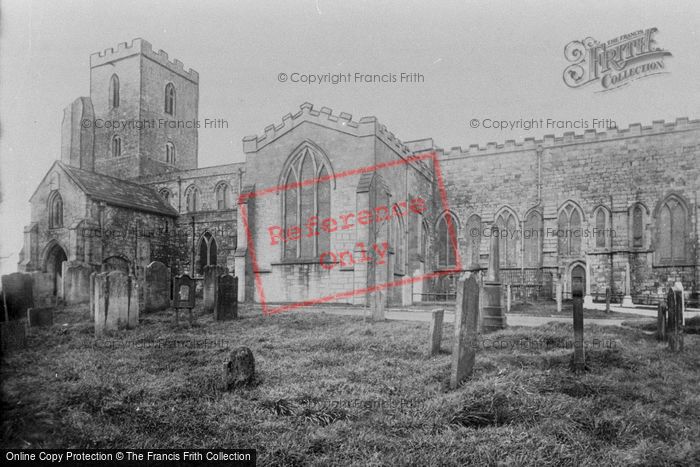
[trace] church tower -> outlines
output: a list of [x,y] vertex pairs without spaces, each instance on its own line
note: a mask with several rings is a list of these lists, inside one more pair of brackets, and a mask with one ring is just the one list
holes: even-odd
[[90,97],[94,119],[92,123],[94,134],[94,171],[123,179],[130,179],[179,170],[196,168],[198,164],[198,73],[192,69],[186,70],[179,60],[170,61],[165,51],[154,52],[150,43],[142,39],[134,39],[131,44],[121,43],[116,50],[110,49],[90,55]]

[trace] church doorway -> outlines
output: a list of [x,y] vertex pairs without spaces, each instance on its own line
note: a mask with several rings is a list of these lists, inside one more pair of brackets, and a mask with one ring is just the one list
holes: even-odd
[[46,272],[51,275],[53,295],[62,299],[63,287],[63,279],[62,275],[63,269],[63,263],[67,260],[67,256],[62,247],[57,244],[55,244],[50,250],[47,256],[46,265]]
[[580,264],[576,264],[571,270],[571,287],[572,297],[579,295],[583,297],[586,286],[585,282],[586,280],[586,275],[584,266]]

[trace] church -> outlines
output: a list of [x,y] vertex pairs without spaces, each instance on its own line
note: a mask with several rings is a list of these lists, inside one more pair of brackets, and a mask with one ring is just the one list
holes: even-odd
[[[522,297],[549,298],[558,282],[567,294],[581,286],[590,300],[606,296],[649,304],[668,283],[680,281],[691,297],[697,297],[700,274],[699,206],[700,184],[700,121],[685,118],[598,132],[594,130],[479,146],[443,148],[429,138],[401,141],[373,116],[358,117],[306,103],[242,142],[246,162],[199,168],[198,159],[198,114],[199,74],[140,38],[90,56],[90,96],[77,98],[64,109],[60,154],[30,198],[31,218],[25,229],[18,270],[34,275],[35,296],[74,304],[89,300],[89,276],[93,271],[120,269],[142,280],[147,264],[158,260],[169,267],[173,275],[187,273],[199,279],[207,265],[225,266],[239,278],[239,301],[295,303],[331,296],[333,302],[366,305],[368,295],[351,293],[390,283],[381,299],[394,308],[454,298],[455,280],[461,270],[488,265],[490,237],[497,230],[502,284],[512,286]],[[311,235],[302,235],[307,224],[315,226]]]

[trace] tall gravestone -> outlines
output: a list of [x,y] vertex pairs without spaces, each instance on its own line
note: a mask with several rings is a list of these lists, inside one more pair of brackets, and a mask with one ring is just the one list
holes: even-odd
[[621,306],[626,307],[634,307],[632,300],[631,293],[631,280],[630,267],[628,262],[625,266],[625,282],[624,280],[625,288],[625,292],[624,296],[622,300]]
[[144,299],[144,312],[150,312],[159,311],[169,308],[170,304],[170,270],[166,265],[158,261],[154,261],[147,265],[145,272],[144,289],[143,295]]
[[429,348],[428,355],[433,356],[439,353],[441,346],[442,335],[444,315],[444,309],[431,310],[431,320],[429,337]]
[[203,308],[207,311],[213,311],[216,298],[216,289],[219,275],[228,274],[228,269],[223,266],[214,265],[210,266],[205,266],[203,270]]
[[667,308],[667,305],[665,301],[661,301],[658,303],[657,316],[657,326],[656,339],[660,341],[665,341],[666,339]]
[[674,352],[679,352],[683,351],[684,341],[682,326],[683,319],[682,300],[682,292],[671,286],[667,294],[667,306],[668,318],[667,337],[669,348]]
[[501,302],[501,291],[499,253],[499,230],[495,225],[492,229],[490,246],[489,263],[486,281],[484,281],[483,294],[484,303],[482,308],[483,312],[482,328],[484,332],[496,331],[505,328],[505,316]]
[[65,302],[69,305],[89,302],[90,288],[89,278],[93,268],[78,264],[71,264],[65,261],[62,266],[63,288],[63,295]]
[[225,274],[218,277],[217,293],[214,310],[214,319],[218,321],[236,319],[238,316],[238,278],[228,274]]
[[95,275],[95,297],[94,301],[95,335],[101,335],[106,331],[113,331],[119,329],[137,327],[139,320],[139,308],[138,291],[135,278],[120,271],[112,271]]
[[574,338],[574,345],[573,368],[574,372],[579,373],[585,371],[586,367],[585,360],[585,355],[583,327],[584,322],[583,317],[583,290],[581,289],[579,284],[572,290],[573,304],[573,316]]
[[563,296],[561,277],[557,277],[556,288],[556,292],[555,290],[556,298],[557,312],[560,313],[562,312]]
[[176,324],[179,324],[179,311],[182,309],[188,309],[190,323],[193,323],[193,315],[192,310],[195,305],[195,284],[193,279],[187,274],[176,276],[173,282],[173,306],[176,311]]
[[455,337],[452,354],[450,385],[453,389],[459,386],[463,380],[472,374],[474,365],[477,346],[479,315],[479,298],[480,294],[479,286],[473,273],[468,279],[459,281],[458,288],[454,327]]

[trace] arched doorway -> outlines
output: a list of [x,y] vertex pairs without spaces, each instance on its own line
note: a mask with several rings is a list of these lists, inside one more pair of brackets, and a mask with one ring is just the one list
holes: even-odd
[[572,297],[579,295],[583,298],[586,288],[586,272],[584,266],[580,264],[576,264],[571,270],[571,289]]
[[61,246],[56,243],[52,246],[46,257],[45,271],[51,275],[53,296],[61,298],[63,291],[63,281],[62,272],[63,264],[67,259],[67,255]]

